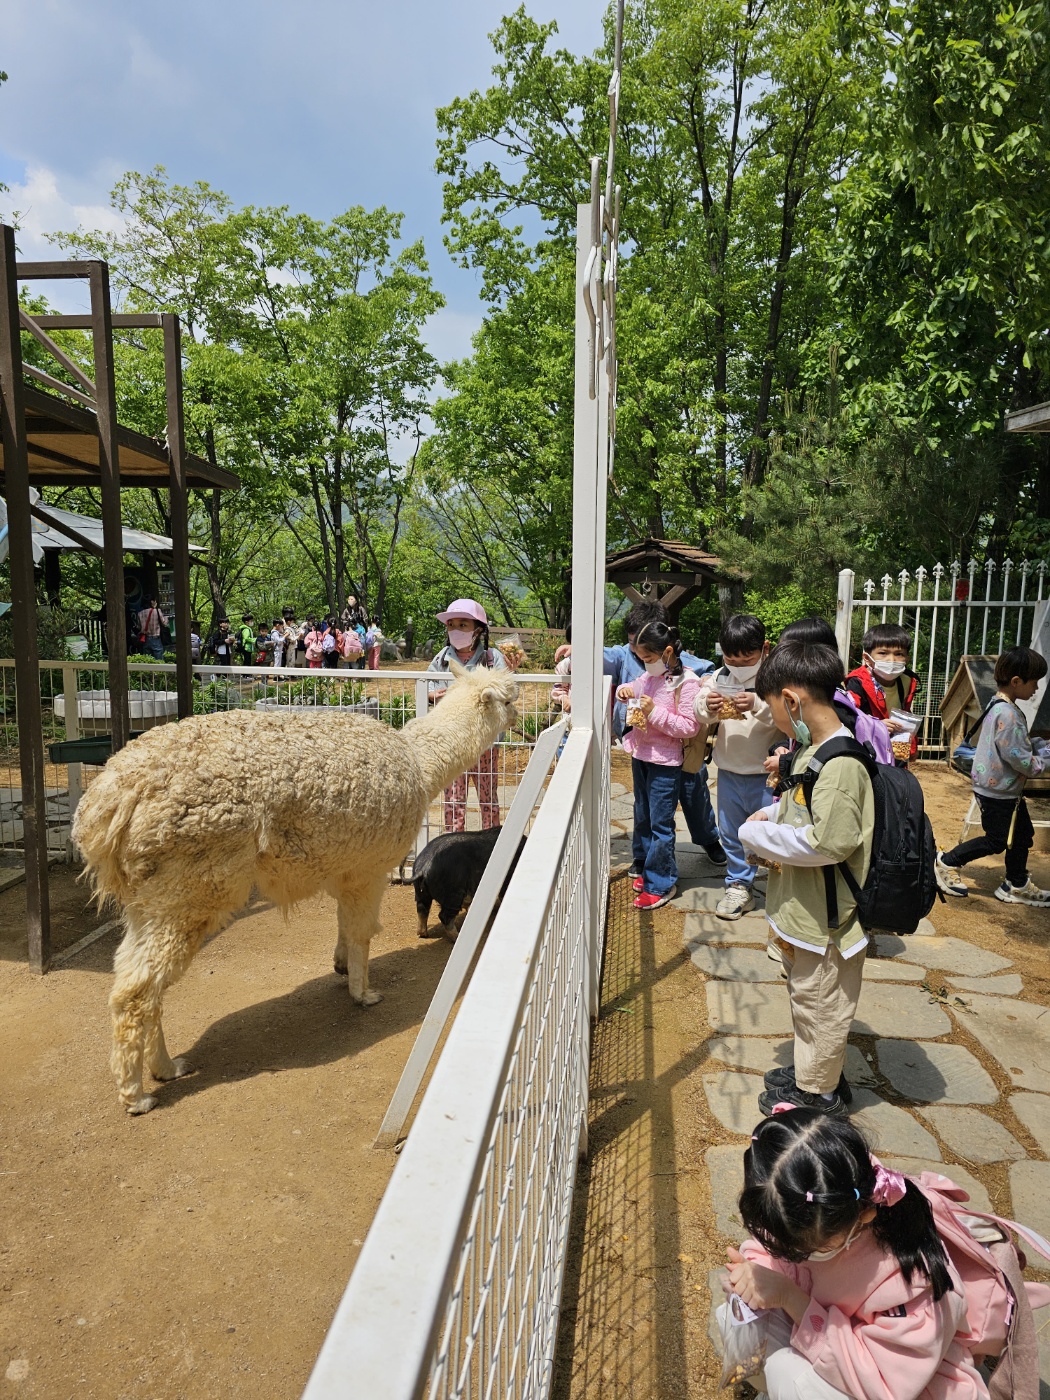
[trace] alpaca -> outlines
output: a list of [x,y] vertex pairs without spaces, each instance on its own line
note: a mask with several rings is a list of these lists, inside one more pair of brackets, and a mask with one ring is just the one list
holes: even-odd
[[[438,705],[399,731],[366,716],[278,714],[241,710],[202,716],[149,730],[111,758],[79,803],[72,832],[98,899],[122,904],[126,933],[116,955],[110,1006],[113,1023],[112,1067],[121,1101],[131,1115],[147,1113],[157,1100],[143,1092],[143,1064],[159,1082],[189,1073],[186,1062],[168,1055],[161,1025],[163,991],[180,977],[206,938],[221,930],[248,898],[252,887],[284,910],[323,888],[337,900],[336,972],[347,975],[351,1000],[368,1007],[382,998],[368,987],[368,944],[379,928],[379,910],[389,871],[403,861],[433,799],[484,752],[515,717],[516,683],[508,673],[451,666],[456,678]],[[300,760],[292,773],[286,758],[293,744]]]

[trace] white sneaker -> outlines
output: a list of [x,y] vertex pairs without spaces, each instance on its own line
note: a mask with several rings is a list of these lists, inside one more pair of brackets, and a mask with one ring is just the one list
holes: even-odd
[[723,896],[716,905],[715,912],[717,917],[727,920],[736,920],[743,914],[753,908],[754,904],[751,892],[747,887],[739,885],[730,885]]
[[1040,888],[1029,878],[1024,886],[1014,886],[1006,879],[995,891],[995,897],[1002,902],[1022,904],[1032,906],[1050,907],[1050,890]]
[[935,862],[935,879],[938,886],[944,894],[957,897],[967,897],[969,892],[957,869],[946,864],[943,859],[943,853],[938,850]]

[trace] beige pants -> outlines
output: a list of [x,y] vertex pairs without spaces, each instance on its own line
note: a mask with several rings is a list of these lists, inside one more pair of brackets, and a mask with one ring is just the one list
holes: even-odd
[[848,1035],[853,1021],[862,985],[865,952],[861,950],[845,959],[832,944],[822,954],[778,941],[787,976],[794,1035],[794,1066],[797,1086],[810,1093],[830,1093],[835,1089],[843,1068]]

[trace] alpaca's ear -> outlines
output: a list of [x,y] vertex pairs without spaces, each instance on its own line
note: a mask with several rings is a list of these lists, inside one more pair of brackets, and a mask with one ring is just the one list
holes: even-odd
[[460,678],[469,674],[467,667],[463,666],[455,657],[450,657],[448,663],[451,674],[456,678]]

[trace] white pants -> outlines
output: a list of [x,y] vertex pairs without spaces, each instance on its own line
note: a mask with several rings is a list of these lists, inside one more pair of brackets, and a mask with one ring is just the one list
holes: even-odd
[[[769,1346],[764,1371],[764,1387],[769,1400],[848,1400],[847,1393],[838,1390],[819,1377],[810,1363],[790,1346],[790,1338],[793,1327],[792,1319],[783,1311],[778,1309],[770,1319],[769,1334]],[[753,1378],[753,1384],[760,1387],[763,1377]]]

